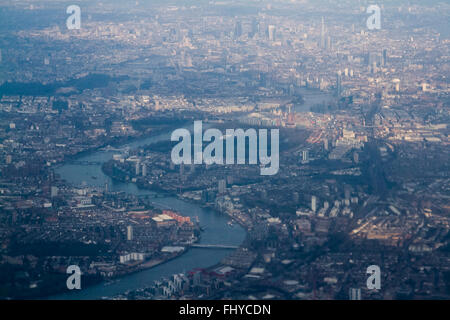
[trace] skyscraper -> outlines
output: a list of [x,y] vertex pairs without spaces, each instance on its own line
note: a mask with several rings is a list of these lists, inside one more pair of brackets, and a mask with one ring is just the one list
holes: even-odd
[[276,37],[276,29],[274,25],[269,25],[268,28],[268,39],[271,41],[275,41]]
[[242,23],[241,21],[237,21],[235,26],[235,30],[234,34],[235,38],[236,39],[240,38],[242,35]]
[[259,23],[257,19],[253,17],[251,27],[251,32],[250,37],[254,37],[255,35],[259,33]]
[[382,66],[386,66],[387,64],[387,49],[383,49],[382,52],[382,59],[381,64]]
[[133,227],[131,226],[127,226],[127,239],[128,241],[132,241],[133,239]]
[[377,73],[378,71],[377,66],[377,62],[375,61],[373,61],[371,71],[372,69],[372,73]]
[[311,199],[311,210],[314,212],[316,212],[317,208],[317,200],[316,196],[312,196]]
[[140,163],[138,162],[136,162],[135,167],[135,174],[138,175],[140,174]]
[[320,42],[320,46],[321,48],[325,48],[325,40],[326,42],[325,35],[325,28],[324,17],[322,17],[321,23],[321,27]]
[[52,186],[51,189],[51,198],[56,197],[58,194],[58,187],[54,186]]
[[222,179],[218,181],[218,193],[221,194],[225,193],[226,189],[226,183],[225,179]]
[[400,91],[400,79],[397,78],[392,80],[394,84],[395,88],[395,91],[398,92]]
[[327,152],[329,149],[329,142],[328,138],[325,138],[324,141],[324,148]]
[[336,96],[339,97],[341,96],[342,92],[342,79],[341,72],[339,71],[336,76]]
[[309,161],[309,151],[307,150],[303,150],[302,153],[302,163],[308,163]]

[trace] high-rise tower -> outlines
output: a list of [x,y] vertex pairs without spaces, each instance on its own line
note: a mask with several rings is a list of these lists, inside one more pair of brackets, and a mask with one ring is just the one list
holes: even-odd
[[338,72],[336,76],[336,96],[339,97],[341,96],[342,90],[342,77],[341,72]]
[[133,239],[133,226],[129,225],[131,226],[127,226],[127,239],[128,241],[132,241]]
[[235,26],[235,30],[234,34],[235,38],[236,39],[240,38],[242,35],[242,25],[241,21],[237,21]]
[[383,67],[387,65],[387,49],[383,49],[382,52],[381,60],[381,64]]
[[325,28],[324,17],[322,17],[321,25],[320,46],[321,48],[325,48],[326,43],[325,34]]
[[275,41],[276,37],[276,29],[274,25],[269,25],[268,28],[268,39],[271,41]]
[[314,212],[316,212],[317,208],[317,200],[316,196],[312,196],[311,199],[311,210]]
[[259,23],[257,19],[255,18],[252,19],[251,28],[251,33],[250,37],[252,37],[252,38],[257,34],[259,33]]

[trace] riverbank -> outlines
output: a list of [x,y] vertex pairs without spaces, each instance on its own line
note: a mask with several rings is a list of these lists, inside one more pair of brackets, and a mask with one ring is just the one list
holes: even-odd
[[138,134],[140,135],[119,137],[112,138],[100,144],[90,147],[71,155],[64,155],[63,160],[53,165],[54,168],[58,168],[71,161],[78,160],[95,152],[102,151],[101,149],[105,148],[109,146],[116,148],[122,147],[127,145],[132,144],[144,139],[148,139],[150,135],[153,136],[159,136],[174,130],[180,126],[178,125],[168,126],[161,128],[148,129],[144,132]]
[[[169,208],[192,218],[199,217],[199,221],[205,229],[202,233],[200,243],[209,244],[221,244],[239,246],[245,240],[246,232],[239,224],[232,227],[228,226],[229,217],[212,210],[203,208],[202,206],[185,201],[173,196],[173,194],[152,192],[138,188],[136,184],[128,182],[124,183],[113,180],[104,173],[98,163],[104,163],[112,158],[113,152],[97,150],[79,157],[80,164],[73,164],[67,163],[61,166],[56,170],[60,177],[73,185],[85,185],[95,187],[101,187],[108,183],[111,192],[123,192],[143,197],[150,196],[152,205],[158,208]],[[207,268],[217,264],[229,254],[229,250],[205,248],[188,248],[180,254],[160,263],[150,263],[147,268],[140,269],[132,273],[115,278],[112,282],[105,286],[106,280],[97,285],[87,286],[80,290],[74,290],[50,296],[46,299],[98,299],[115,296],[124,292],[153,285],[153,281],[169,277],[174,274],[181,273],[199,268]],[[131,148],[136,148],[166,140],[169,133],[161,132],[150,137],[142,137],[133,141]],[[91,178],[96,175],[96,179]]]
[[131,275],[131,274],[140,272],[144,270],[148,270],[164,264],[169,262],[174,259],[175,259],[188,252],[189,248],[190,247],[186,247],[183,251],[171,254],[171,255],[165,258],[154,258],[143,262],[139,264],[135,265],[136,269],[127,271],[127,272],[108,278],[104,278],[102,282],[103,283],[107,282],[109,280],[115,280]]
[[[103,173],[109,177],[114,181],[122,183],[131,183],[135,185],[138,189],[143,190],[147,190],[152,192],[161,193],[169,197],[175,197],[181,200],[181,201],[185,201],[209,210],[213,211],[218,214],[225,215],[214,207],[205,203],[182,197],[180,194],[161,188],[155,185],[151,185],[139,183],[139,181],[133,182],[129,180],[125,180],[112,174],[112,170],[103,164],[102,169]],[[248,226],[238,219],[227,214],[226,214],[229,219],[236,222],[248,232]]]

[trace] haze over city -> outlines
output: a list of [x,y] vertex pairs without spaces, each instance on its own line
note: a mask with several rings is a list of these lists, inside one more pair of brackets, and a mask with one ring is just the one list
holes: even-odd
[[132,1],[2,0],[0,10],[0,299],[259,300],[448,300],[450,296],[450,152],[449,145],[450,1],[276,0],[200,0]]

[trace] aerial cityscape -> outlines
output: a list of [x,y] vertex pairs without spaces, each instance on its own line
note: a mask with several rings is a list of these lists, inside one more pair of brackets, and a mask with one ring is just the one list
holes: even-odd
[[0,299],[111,300],[450,300],[450,4],[449,0],[222,0],[1,0],[0,9]]

